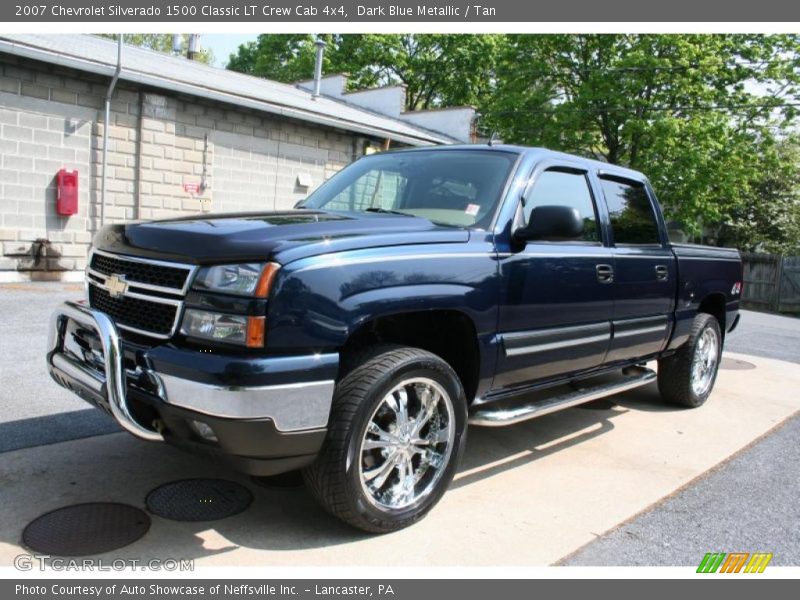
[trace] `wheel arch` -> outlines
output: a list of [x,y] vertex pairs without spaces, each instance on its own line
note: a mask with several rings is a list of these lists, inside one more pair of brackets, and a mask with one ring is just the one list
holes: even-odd
[[455,309],[436,309],[407,311],[372,317],[362,323],[350,333],[340,351],[340,379],[353,368],[359,355],[370,346],[379,343],[394,343],[423,349],[439,356],[451,366],[461,381],[468,403],[475,397],[480,375],[480,351],[475,323],[465,312]]
[[697,312],[709,314],[713,316],[717,319],[721,333],[724,337],[726,329],[726,299],[723,293],[716,292],[709,294],[703,298],[698,307]]

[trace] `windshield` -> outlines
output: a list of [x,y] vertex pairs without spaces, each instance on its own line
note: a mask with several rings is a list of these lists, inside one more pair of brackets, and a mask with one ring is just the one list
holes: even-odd
[[511,169],[517,157],[512,153],[493,151],[426,150],[422,151],[377,154],[362,158],[341,171],[302,202],[301,207],[348,212],[391,212],[426,218],[434,222],[451,226],[481,228],[488,227]]

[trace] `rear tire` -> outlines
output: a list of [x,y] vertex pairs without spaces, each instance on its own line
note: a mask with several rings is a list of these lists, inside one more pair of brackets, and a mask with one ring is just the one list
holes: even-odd
[[421,349],[391,345],[380,345],[356,359],[352,368],[336,386],[326,440],[315,462],[302,472],[308,489],[325,510],[356,528],[373,533],[386,533],[404,528],[423,518],[441,498],[453,478],[464,447],[467,416],[465,395],[459,379],[451,367],[439,357]]
[[699,407],[705,403],[713,389],[719,366],[722,349],[722,337],[718,321],[713,315],[701,313],[695,317],[688,339],[674,355],[658,360],[658,387],[663,399],[673,404],[691,408]]

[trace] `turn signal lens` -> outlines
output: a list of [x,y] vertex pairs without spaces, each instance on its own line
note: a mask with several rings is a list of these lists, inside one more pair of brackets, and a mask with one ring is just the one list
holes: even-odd
[[267,263],[262,272],[256,286],[254,295],[258,298],[267,298],[274,280],[280,267],[277,263]]
[[254,317],[252,316],[247,318],[247,332],[246,345],[250,348],[260,348],[264,346],[265,332],[265,317]]

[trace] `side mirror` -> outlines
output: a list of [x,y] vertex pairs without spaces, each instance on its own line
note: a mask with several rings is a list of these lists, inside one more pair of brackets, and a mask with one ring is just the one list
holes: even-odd
[[531,212],[529,220],[527,224],[515,230],[513,236],[516,241],[523,242],[538,240],[551,241],[563,241],[581,239],[584,229],[583,221],[577,208],[560,205],[545,205],[535,207]]

